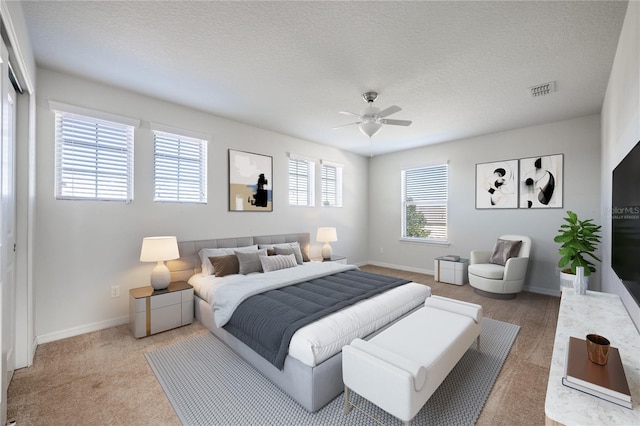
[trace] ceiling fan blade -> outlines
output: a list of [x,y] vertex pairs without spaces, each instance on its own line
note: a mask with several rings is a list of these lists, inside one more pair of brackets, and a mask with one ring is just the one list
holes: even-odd
[[378,116],[382,118],[400,111],[402,110],[401,108],[395,105],[393,105],[383,110],[378,113]]
[[341,125],[332,128],[335,129],[333,130],[348,126],[353,125],[361,124],[363,122],[359,121],[357,122],[349,123]]
[[383,119],[379,121],[383,124],[396,125],[405,126],[409,126],[412,122],[413,121],[405,120],[399,120],[387,119]]
[[353,113],[348,111],[339,111],[340,114],[349,115],[353,116],[360,117],[360,114]]

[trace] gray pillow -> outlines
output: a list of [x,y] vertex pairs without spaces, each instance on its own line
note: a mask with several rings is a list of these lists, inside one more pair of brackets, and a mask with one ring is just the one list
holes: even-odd
[[262,249],[254,252],[246,252],[236,251],[235,254],[237,257],[239,265],[239,274],[246,275],[255,272],[263,272],[261,261],[260,260],[260,256],[267,256],[267,249]]
[[522,246],[522,241],[506,240],[498,239],[489,260],[490,263],[496,264],[504,266],[507,260],[512,257],[516,257],[520,250],[521,244]]
[[269,272],[298,266],[295,257],[292,253],[288,255],[260,256],[260,259],[264,272]]
[[[274,250],[278,248],[283,249],[292,249],[292,252],[295,256],[297,264],[302,264],[311,260],[306,255],[306,254],[301,252],[301,248],[299,242],[291,242],[289,243],[267,244],[260,244],[259,248],[273,249]],[[275,254],[290,254],[283,251],[282,249],[281,252]]]
[[[302,257],[297,255],[293,247],[283,247],[275,246],[274,248],[276,256],[277,255],[294,255],[297,264],[302,264]],[[299,253],[299,248],[298,251]]]

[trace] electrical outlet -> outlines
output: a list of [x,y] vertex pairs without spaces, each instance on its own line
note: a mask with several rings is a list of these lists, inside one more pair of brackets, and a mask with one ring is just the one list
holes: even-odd
[[120,296],[120,287],[121,286],[115,285],[111,287],[111,296],[112,298],[116,298]]

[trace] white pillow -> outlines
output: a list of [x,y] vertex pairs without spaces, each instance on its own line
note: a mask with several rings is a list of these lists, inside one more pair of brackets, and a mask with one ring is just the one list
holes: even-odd
[[234,251],[238,259],[239,267],[239,274],[245,275],[256,272],[263,272],[262,266],[260,260],[260,256],[267,256],[267,249],[261,249],[254,252],[250,252]]
[[[267,244],[260,244],[259,247],[261,249],[265,248],[266,249],[272,249],[276,250],[276,254],[290,254],[284,250],[290,249],[295,256],[297,264],[302,265],[304,259],[298,242],[291,242],[289,243]],[[278,249],[286,249],[279,252]]]
[[259,256],[264,272],[269,272],[287,268],[296,267],[297,264],[294,253],[289,255]]
[[251,252],[259,250],[257,245],[253,245],[251,246],[232,248],[207,248],[201,249],[198,254],[201,260],[202,275],[214,275],[215,270],[208,257],[213,257],[229,255],[235,254],[236,251],[245,252]]

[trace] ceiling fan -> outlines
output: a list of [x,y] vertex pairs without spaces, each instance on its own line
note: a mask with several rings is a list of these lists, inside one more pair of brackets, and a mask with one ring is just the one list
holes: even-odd
[[360,131],[367,136],[371,137],[379,132],[383,125],[392,125],[409,126],[412,122],[408,120],[402,120],[386,119],[386,117],[397,112],[401,111],[401,108],[395,105],[389,107],[383,110],[373,106],[373,102],[377,99],[378,93],[370,90],[362,95],[363,99],[368,103],[368,107],[363,110],[362,114],[357,114],[346,111],[340,111],[341,114],[349,115],[358,117],[358,121],[335,127],[336,129],[354,124],[358,125]]

